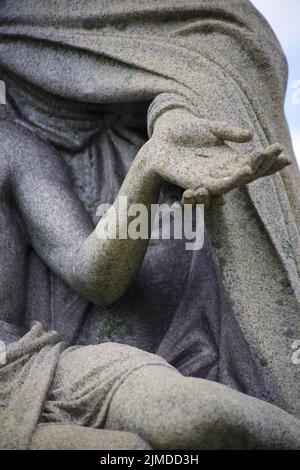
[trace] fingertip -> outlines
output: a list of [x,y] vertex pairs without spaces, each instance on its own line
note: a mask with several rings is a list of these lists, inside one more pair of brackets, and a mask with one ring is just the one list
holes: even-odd
[[239,143],[244,143],[248,142],[253,139],[254,135],[253,131],[249,130],[241,130],[240,133],[240,139]]
[[203,187],[200,187],[196,192],[196,196],[198,204],[203,204],[207,206],[209,203],[209,193],[207,189]]
[[247,129],[242,129],[237,127],[231,126],[227,127],[227,132],[224,131],[224,140],[226,140],[237,143],[244,143],[248,142],[253,139],[254,135],[252,131]]
[[184,191],[182,195],[182,204],[190,204],[194,206],[196,201],[196,196],[195,191],[191,189],[188,189]]
[[276,143],[270,145],[266,148],[260,152],[256,153],[256,155],[260,155],[264,157],[274,158],[277,159],[281,154],[283,150],[283,148],[280,144]]
[[195,196],[195,191],[191,189],[187,189],[183,192],[182,197],[185,199],[189,199]]
[[293,161],[289,159],[289,158],[285,156],[280,156],[282,157],[278,158],[276,162],[278,167],[278,171],[279,171],[284,168],[292,164],[293,162]]
[[281,144],[277,143],[273,144],[269,146],[269,151],[274,154],[277,154],[279,156],[283,151],[283,146]]
[[[253,169],[248,165],[244,165],[240,173],[243,176],[249,176],[253,174]],[[239,174],[239,170],[238,169],[236,173]]]
[[198,188],[196,191],[196,195],[199,196],[207,196],[208,194],[208,192],[206,188],[202,187]]
[[284,157],[283,159],[282,157],[281,164],[283,168],[292,164],[293,162],[289,159],[286,157]]

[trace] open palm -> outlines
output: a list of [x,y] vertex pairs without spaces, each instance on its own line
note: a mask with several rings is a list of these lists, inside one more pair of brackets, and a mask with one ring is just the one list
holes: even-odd
[[273,144],[262,151],[252,154],[246,154],[241,145],[241,151],[232,148],[229,142],[242,143],[250,141],[253,136],[250,131],[241,129],[225,122],[205,120],[198,117],[183,109],[178,109],[167,112],[158,119],[155,126],[153,135],[149,142],[153,156],[152,163],[155,171],[166,181],[186,190],[183,195],[185,201],[194,200],[206,203],[210,197],[218,198],[234,188],[251,182],[260,177],[270,175],[291,163],[281,156],[282,148],[279,144]]

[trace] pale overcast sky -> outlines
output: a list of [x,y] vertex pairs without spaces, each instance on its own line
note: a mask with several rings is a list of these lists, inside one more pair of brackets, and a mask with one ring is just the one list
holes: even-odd
[[289,82],[286,99],[286,113],[289,123],[292,135],[295,152],[300,166],[300,72],[300,0],[250,0],[256,6],[269,22],[277,35],[286,54],[289,64]]

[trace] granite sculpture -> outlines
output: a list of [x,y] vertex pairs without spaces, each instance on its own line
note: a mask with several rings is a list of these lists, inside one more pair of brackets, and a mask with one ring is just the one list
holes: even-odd
[[[300,310],[299,175],[283,110],[287,73],[286,59],[271,28],[248,0],[65,1],[38,2],[29,0],[11,1],[0,4],[0,77],[6,84],[7,104],[1,107],[0,192],[1,196],[0,339],[7,344],[6,361],[0,368],[0,439],[2,448],[192,449],[223,448],[300,448],[300,368],[291,361],[293,340],[300,339]],[[109,217],[96,218],[98,204],[111,202],[120,213],[119,196],[147,206],[173,194],[187,202],[206,204],[206,229],[204,249],[194,252],[184,251],[184,240],[100,240],[95,227],[110,223]]]

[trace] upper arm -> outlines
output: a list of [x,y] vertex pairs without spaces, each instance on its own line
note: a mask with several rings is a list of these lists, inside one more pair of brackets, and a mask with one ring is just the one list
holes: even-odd
[[76,251],[92,231],[93,226],[82,205],[71,186],[66,169],[61,157],[54,147],[44,141],[22,126],[14,123],[5,123],[6,131],[4,151],[5,157],[9,163],[9,177],[16,202],[26,225],[31,243],[39,255],[51,269],[68,283],[71,283],[72,275],[73,259]]

